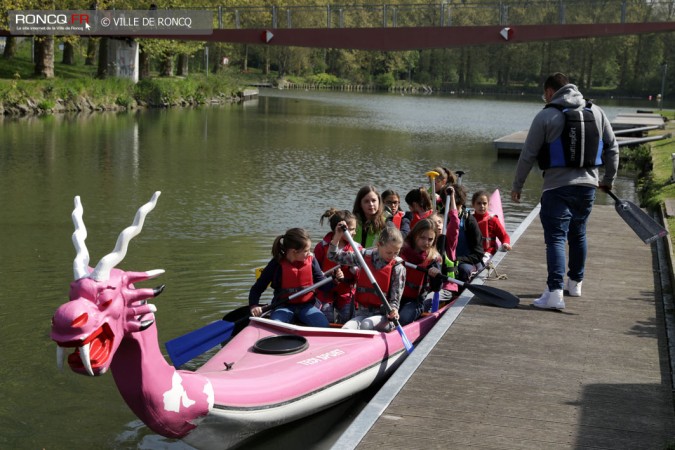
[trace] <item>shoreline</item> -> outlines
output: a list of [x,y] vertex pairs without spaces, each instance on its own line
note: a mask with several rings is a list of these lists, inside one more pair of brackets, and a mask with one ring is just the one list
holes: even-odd
[[43,101],[35,98],[29,98],[24,101],[7,105],[0,101],[0,116],[15,118],[31,116],[37,116],[72,113],[119,112],[128,112],[146,109],[163,109],[179,107],[183,108],[210,105],[219,105],[240,103],[257,97],[259,93],[257,89],[253,90],[247,89],[230,96],[213,97],[205,101],[198,101],[193,98],[183,98],[169,102],[155,103],[133,100],[126,104],[120,104],[113,102],[98,102],[90,96],[81,96],[71,99],[56,98],[53,107],[44,107]]

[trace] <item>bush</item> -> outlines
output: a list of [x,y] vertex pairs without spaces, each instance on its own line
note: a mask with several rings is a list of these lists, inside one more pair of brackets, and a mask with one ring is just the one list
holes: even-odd
[[375,83],[379,88],[384,89],[388,89],[392,88],[395,84],[395,80],[393,74],[389,73],[384,73],[386,74],[381,74],[376,77]]
[[312,84],[323,86],[341,86],[347,83],[343,80],[334,75],[325,73],[318,74],[312,75],[308,77],[308,82]]

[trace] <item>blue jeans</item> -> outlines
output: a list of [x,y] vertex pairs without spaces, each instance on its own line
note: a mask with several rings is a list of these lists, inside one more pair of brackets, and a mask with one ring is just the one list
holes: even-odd
[[353,317],[353,303],[346,304],[341,308],[335,308],[333,303],[325,303],[321,305],[321,310],[326,317],[329,322],[334,322],[340,324],[344,324]]
[[399,310],[399,322],[401,326],[411,323],[419,317],[423,311],[423,305],[421,301],[415,300],[410,300],[404,301]]
[[544,191],[541,198],[540,218],[543,228],[546,247],[546,257],[548,272],[547,284],[550,291],[563,289],[566,261],[565,248],[566,242],[569,247],[569,270],[567,274],[570,279],[577,281],[583,280],[584,275],[585,261],[587,253],[586,226],[595,198],[596,188],[586,186],[564,186],[556,189]]
[[314,301],[301,304],[286,304],[274,309],[270,316],[271,319],[287,323],[292,323],[296,319],[303,324],[314,327],[328,327],[329,323],[325,316],[315,305]]
[[473,276],[484,269],[485,266],[480,262],[476,264],[464,263],[460,263],[457,268],[457,279],[464,282],[470,282]]

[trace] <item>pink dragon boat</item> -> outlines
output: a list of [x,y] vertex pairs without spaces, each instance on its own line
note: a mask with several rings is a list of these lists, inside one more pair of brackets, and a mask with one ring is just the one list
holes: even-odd
[[[57,361],[61,366],[67,349],[73,350],[67,357],[68,364],[75,373],[98,377],[110,370],[121,395],[134,413],[154,432],[170,438],[179,438],[198,448],[227,448],[263,430],[305,417],[344,400],[389,376],[407,355],[401,336],[395,331],[384,333],[373,331],[307,327],[256,318],[196,371],[179,370],[168,363],[159,345],[154,313],[158,310],[148,300],[160,294],[163,288],[135,288],[134,283],[160,276],[164,271],[128,272],[115,268],[124,258],[130,240],[140,233],[145,217],[155,206],[160,193],[156,192],[150,201],[139,209],[131,226],[122,231],[112,252],[101,259],[95,268],[89,267],[89,255],[85,244],[86,230],[82,217],[83,210],[79,197],[75,197],[73,242],[77,252],[73,265],[75,281],[71,285],[70,300],[59,307],[53,316],[51,337],[57,344]],[[403,328],[409,341],[418,341],[436,324],[446,307]]]

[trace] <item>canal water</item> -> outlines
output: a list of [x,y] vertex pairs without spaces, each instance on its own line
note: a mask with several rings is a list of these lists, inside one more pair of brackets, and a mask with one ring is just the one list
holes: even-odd
[[[0,340],[2,347],[0,373],[0,448],[29,449],[120,448],[188,448],[183,443],[158,437],[137,420],[120,397],[110,375],[92,379],[56,369],[55,345],[49,338],[51,315],[67,298],[75,252],[71,241],[73,196],[81,195],[92,265],[113,249],[118,234],[131,223],[138,207],[149,200],[155,190],[163,191],[156,208],[148,215],[142,233],[131,242],[121,269],[141,271],[160,268],[167,270],[154,284],[166,283],[166,291],[156,299],[159,337],[162,343],[222,317],[225,312],[245,304],[255,269],[269,261],[272,240],[290,227],[305,226],[317,243],[329,229],[318,221],[327,208],[351,209],[357,190],[366,183],[404,193],[429,182],[423,173],[438,165],[467,172],[463,179],[469,190],[500,188],[508,230],[513,230],[538,201],[542,181],[535,171],[530,175],[521,205],[513,204],[508,197],[516,160],[498,158],[491,140],[528,127],[542,102],[524,98],[472,98],[263,90],[260,98],[243,104],[201,108],[0,119]],[[634,199],[634,181],[623,176],[616,187],[620,197]],[[623,104],[603,105],[610,118],[645,105]],[[205,361],[205,355],[187,365],[192,369]],[[601,194],[598,201],[612,203]]]

